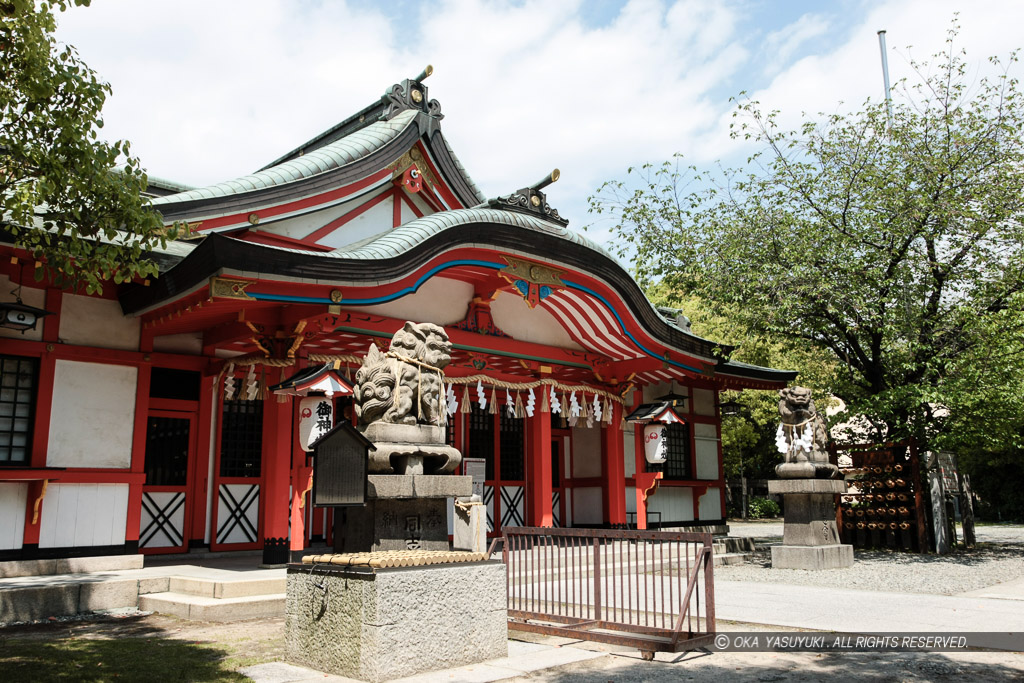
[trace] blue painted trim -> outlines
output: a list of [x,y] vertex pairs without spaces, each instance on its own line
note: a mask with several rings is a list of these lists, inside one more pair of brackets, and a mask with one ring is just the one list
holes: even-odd
[[[371,305],[389,302],[417,291],[424,282],[438,273],[450,268],[468,265],[500,270],[507,267],[507,264],[473,259],[462,259],[439,264],[425,273],[412,285],[385,296],[363,299],[348,299],[341,302],[335,302],[325,297],[312,297],[266,294],[255,292],[245,292],[254,299],[261,301],[275,301],[297,303],[307,303],[350,306],[357,305]],[[590,288],[563,278],[562,281],[567,287],[584,292],[596,298],[612,313],[620,327],[620,331],[647,355],[664,361],[671,365],[702,374],[700,369],[658,355],[639,342],[626,328],[616,309],[602,296]]]
[[371,305],[389,302],[415,292],[419,289],[426,280],[440,272],[449,268],[468,265],[496,269],[506,268],[508,264],[470,259],[464,259],[443,263],[433,268],[425,273],[412,285],[385,296],[362,299],[347,299],[337,303],[325,297],[309,297],[286,295],[263,294],[256,292],[245,292],[254,299],[262,301],[277,301],[299,303],[312,303],[333,305],[337,304],[349,306],[354,305]]
[[595,291],[583,285],[567,280],[563,278],[562,281],[567,287],[587,293],[603,303],[615,318],[619,325],[621,333],[631,340],[637,347],[650,356],[664,361],[671,365],[689,370],[698,374],[703,374],[700,369],[669,359],[664,358],[653,352],[638,341],[626,328],[621,318],[616,310],[605,298]]

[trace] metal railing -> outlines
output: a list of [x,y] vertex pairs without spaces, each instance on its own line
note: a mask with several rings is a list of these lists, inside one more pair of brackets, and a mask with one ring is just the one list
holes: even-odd
[[507,571],[509,628],[636,647],[650,660],[657,651],[680,652],[710,644],[715,628],[712,537],[709,533],[516,527],[503,529],[503,558]]

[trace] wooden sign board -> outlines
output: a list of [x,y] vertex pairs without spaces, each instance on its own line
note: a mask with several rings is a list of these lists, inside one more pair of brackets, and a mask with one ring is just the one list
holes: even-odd
[[365,505],[368,480],[368,451],[376,447],[347,422],[341,422],[311,445],[314,455],[313,490],[314,507],[355,507]]

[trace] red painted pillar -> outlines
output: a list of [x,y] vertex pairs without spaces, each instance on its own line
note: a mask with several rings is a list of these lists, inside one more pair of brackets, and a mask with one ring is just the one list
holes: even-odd
[[[147,438],[149,403],[150,403],[151,365],[148,361],[139,365],[137,369],[137,392],[134,418],[131,463],[131,472],[142,475],[145,471],[145,457]],[[144,476],[140,476],[129,484],[128,506],[126,520],[126,548],[138,553]]]
[[622,406],[616,402],[611,402],[612,414],[611,422],[602,426],[602,464],[603,482],[605,491],[604,502],[605,519],[611,528],[625,528],[626,522],[624,448],[620,426],[622,415]]
[[296,462],[303,463],[292,470],[292,491],[290,511],[291,519],[290,560],[299,562],[299,558],[306,545],[306,517],[311,499],[310,491],[312,483],[312,467],[305,466],[305,456]]
[[191,465],[191,488],[186,495],[191,497],[191,521],[187,531],[189,546],[195,545],[201,547],[205,541],[205,533],[208,523],[206,515],[206,502],[208,494],[210,473],[210,446],[214,434],[213,427],[218,417],[214,414],[215,396],[219,398],[215,377],[204,374],[201,379],[196,438],[196,451],[194,461]]
[[637,438],[638,433],[642,435],[642,425],[638,423],[634,425],[634,431],[636,467],[634,479],[636,483],[634,489],[636,500],[636,529],[643,530],[647,528],[646,502],[644,494],[645,492],[645,461],[643,442],[643,438]]
[[283,564],[289,562],[289,519],[292,448],[292,406],[290,401],[279,403],[277,396],[271,394],[264,400],[263,428],[262,437],[263,488],[261,495],[263,502],[263,563],[270,565]]
[[[646,468],[646,462],[643,441],[643,425],[639,423],[634,423],[634,437],[635,473],[634,477],[635,485],[634,493],[636,500],[636,529],[647,529],[646,518],[645,486],[643,481]],[[641,391],[635,391],[633,409],[642,404],[642,395]]]
[[537,410],[532,417],[525,418],[527,435],[527,511],[526,520],[528,525],[540,527],[553,527],[551,459],[551,414]]

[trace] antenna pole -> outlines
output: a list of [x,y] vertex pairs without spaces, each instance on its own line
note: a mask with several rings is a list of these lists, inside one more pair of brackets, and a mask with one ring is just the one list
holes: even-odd
[[892,110],[891,93],[887,57],[886,43],[885,36],[886,32],[884,29],[877,32],[880,48],[886,103],[888,128],[891,128],[892,122]]

